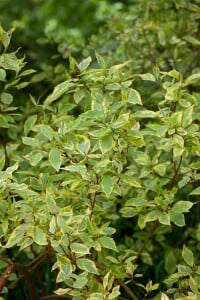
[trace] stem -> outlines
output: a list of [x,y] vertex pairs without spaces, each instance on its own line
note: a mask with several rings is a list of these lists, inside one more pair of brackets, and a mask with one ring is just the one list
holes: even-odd
[[15,264],[11,264],[7,267],[6,271],[5,271],[0,279],[0,294],[2,291],[4,286],[5,286],[8,279],[11,273],[16,269]]
[[27,267],[32,269],[32,268],[36,266],[35,265],[39,264],[37,263],[42,261],[44,256],[49,253],[50,250],[47,250],[45,251],[44,252],[40,254],[35,258],[28,264],[27,263]]
[[39,298],[39,300],[43,300],[54,299],[72,299],[72,296],[68,295],[46,295],[48,296],[43,296]]
[[7,145],[6,138],[6,129],[4,128],[2,128],[2,146],[4,151],[5,159],[5,167],[8,168],[10,164],[10,160],[7,152],[6,145]]
[[134,293],[132,291],[123,281],[124,280],[119,279],[118,278],[117,283],[119,283],[119,284],[125,291],[130,298],[130,299],[134,300],[138,300],[138,299]]
[[20,271],[23,275],[26,280],[29,292],[30,300],[37,300],[37,298],[35,294],[35,291],[33,283],[31,276],[27,267],[19,264],[14,264],[16,265],[16,269]]
[[156,221],[150,231],[141,247],[138,252],[137,256],[135,260],[136,261],[139,259],[145,248],[148,242],[154,234],[159,225],[158,221]]
[[49,250],[47,250],[39,255],[28,264],[27,265],[23,265],[15,263],[14,263],[10,260],[3,257],[0,257],[0,261],[2,261],[9,264],[7,268],[0,279],[0,292],[1,292],[7,281],[12,272],[19,271],[22,275],[18,277],[16,281],[18,282],[22,277],[24,277],[27,283],[30,297],[30,300],[37,300],[35,293],[35,292],[32,279],[30,274],[30,270],[32,270],[38,266],[43,260],[45,255],[49,253]]
[[[124,283],[122,279],[116,279],[115,282],[116,283],[120,285],[125,291],[129,297],[133,300],[138,300],[137,296],[133,293],[133,291]],[[104,265],[97,262],[95,262],[96,265],[99,269],[104,270],[107,268]]]
[[30,300],[37,300],[35,293],[35,292],[31,276],[30,275],[29,271],[27,267],[16,263],[11,263],[7,268],[3,275],[0,279],[0,293],[5,285],[8,279],[12,272],[16,271],[16,270],[20,271],[23,275],[27,283],[29,292]]
[[174,161],[173,165],[174,163],[174,174],[169,184],[168,189],[171,189],[172,188],[174,184],[180,168],[182,161],[182,157],[181,155],[179,162],[177,167]]
[[93,214],[96,200],[97,192],[95,192],[93,199],[92,199],[91,195],[88,195],[88,198],[90,202],[91,206],[91,212],[89,218],[91,221]]

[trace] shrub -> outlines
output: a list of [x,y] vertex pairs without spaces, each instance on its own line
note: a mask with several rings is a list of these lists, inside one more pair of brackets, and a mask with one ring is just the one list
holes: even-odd
[[[91,58],[89,57],[78,63],[70,56],[68,78],[56,85],[52,93],[48,95],[43,103],[26,94],[25,83],[22,78],[31,74],[33,70],[23,70],[25,64],[23,59],[17,58],[17,53],[6,52],[10,41],[11,32],[5,32],[1,27],[1,53],[0,60],[1,102],[0,127],[1,127],[0,216],[0,266],[2,273],[0,280],[1,299],[21,298],[28,296],[30,300],[55,298],[99,300],[108,299],[198,299],[200,278],[199,255],[197,251],[200,231],[198,209],[200,155],[199,114],[199,95],[189,88],[198,84],[200,77],[198,73],[185,78],[175,69],[168,72],[161,72],[157,67],[153,73],[134,74],[130,62],[108,67],[103,57],[96,53],[97,67],[90,67]],[[156,92],[145,99],[138,86],[147,87],[151,85]],[[11,104],[20,101],[19,94],[26,99],[24,107],[15,108]],[[148,100],[154,97],[153,106]],[[17,94],[14,89],[23,89]]]

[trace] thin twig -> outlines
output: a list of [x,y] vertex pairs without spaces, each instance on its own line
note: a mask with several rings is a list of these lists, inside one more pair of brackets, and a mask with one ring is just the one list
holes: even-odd
[[139,259],[145,248],[148,242],[154,234],[159,225],[159,223],[160,222],[156,221],[150,231],[144,242],[138,252],[137,256],[135,260],[136,261]]
[[180,168],[182,161],[182,157],[181,155],[178,165],[179,166],[177,166],[174,161],[174,174],[170,182],[169,181],[168,189],[171,189],[172,188],[174,184]]
[[5,167],[8,168],[10,164],[10,161],[7,150],[6,134],[6,129],[4,128],[2,128],[2,145],[5,157]]
[[124,280],[118,279],[117,282],[125,291],[129,297],[133,300],[138,300],[137,296],[133,293],[131,289],[122,281]]
[[43,300],[54,299],[72,299],[72,296],[68,295],[46,295],[48,296],[43,296],[39,298],[39,300]]

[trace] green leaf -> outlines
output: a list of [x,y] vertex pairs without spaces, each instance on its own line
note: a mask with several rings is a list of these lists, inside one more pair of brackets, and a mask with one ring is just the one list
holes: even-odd
[[82,72],[87,69],[87,68],[90,64],[92,60],[90,55],[89,57],[88,57],[85,59],[81,61],[82,62],[78,64],[78,67],[81,72]]
[[176,225],[180,227],[185,226],[185,219],[183,214],[181,213],[176,213],[170,212],[170,220]]
[[189,249],[184,245],[182,252],[182,256],[186,264],[188,264],[191,268],[194,264],[194,259],[192,251]]
[[186,128],[187,127],[192,123],[193,119],[193,106],[191,106],[184,110],[182,120],[182,124],[183,128]]
[[87,284],[88,280],[86,276],[82,277],[84,276],[79,276],[76,280],[73,285],[74,288],[81,289]]
[[151,222],[157,220],[160,214],[160,211],[156,209],[155,210],[148,212],[145,217],[145,222]]
[[100,238],[99,239],[100,243],[102,246],[102,247],[110,249],[115,251],[118,252],[118,250],[116,246],[115,241],[114,242],[113,238],[105,236]]
[[55,234],[56,230],[56,220],[55,216],[52,216],[52,218],[49,224],[49,231],[51,234]]
[[111,83],[106,85],[106,89],[111,91],[120,90],[121,89],[121,85],[118,83]]
[[79,88],[79,86],[75,91],[74,96],[74,100],[76,104],[79,104],[84,97],[85,95],[83,88]]
[[145,153],[141,151],[134,151],[133,154],[133,158],[137,164],[146,166],[147,165],[151,162],[150,157]]
[[137,212],[135,208],[128,206],[127,207],[123,207],[120,211],[120,212],[123,216],[125,218],[131,218],[137,215]]
[[5,155],[1,155],[0,158],[0,170],[2,170],[4,168],[5,164]]
[[50,212],[54,214],[58,213],[59,211],[57,204],[53,197],[53,195],[51,195],[51,194],[47,189],[46,198],[46,202]]
[[22,224],[18,226],[17,226],[13,231],[9,237],[7,242],[5,246],[5,248],[10,248],[18,244],[23,239],[26,229],[27,225],[26,224]]
[[12,28],[8,31],[7,32],[5,31],[4,30],[0,24],[0,40],[2,43],[6,51],[8,47],[9,46],[12,34],[15,29],[13,28]]
[[54,89],[53,93],[48,96],[44,103],[44,106],[48,106],[50,104],[55,101],[65,93],[72,87],[73,87],[74,83],[71,82],[71,78],[70,80],[67,80],[57,85]]
[[80,243],[75,242],[70,244],[71,251],[76,253],[83,254],[88,254],[90,253],[89,249],[90,248],[85,245]]
[[12,70],[16,72],[19,72],[20,68],[21,68],[20,63],[15,54],[16,53],[5,53],[0,56],[0,67],[4,68],[5,69]]
[[4,92],[1,94],[1,100],[3,103],[8,105],[12,103],[13,99],[13,96],[11,94]]
[[30,164],[33,166],[36,166],[40,161],[43,157],[43,154],[41,153],[37,153],[32,155],[29,157]]
[[167,125],[163,125],[155,123],[151,123],[153,122],[150,123],[145,126],[153,130],[154,132],[153,134],[160,137],[166,136],[165,135],[168,129],[168,126]]
[[177,144],[175,144],[173,148],[173,159],[176,160],[181,157],[184,151],[184,148]]
[[26,137],[30,131],[31,131],[37,120],[37,115],[31,115],[31,117],[30,115],[26,121],[25,120],[24,127],[24,133]]
[[114,178],[108,175],[104,175],[102,180],[101,183],[101,187],[107,198],[109,198],[110,195],[114,187],[115,183]]
[[82,175],[85,175],[87,173],[87,169],[85,165],[80,165],[76,164],[78,165],[70,165],[63,168],[63,169],[68,171],[71,172],[76,172]]
[[185,265],[178,264],[180,265],[177,266],[178,272],[179,274],[180,272],[179,276],[186,276],[190,275],[193,271],[191,268]]
[[195,189],[189,194],[192,195],[200,195],[200,187],[199,187]]
[[45,137],[51,141],[53,138],[53,132],[52,128],[49,125],[43,124],[39,125],[37,125],[34,127],[34,131],[42,133]]
[[193,46],[200,46],[200,42],[199,39],[196,38],[191,35],[187,35],[182,38],[185,40]]
[[99,146],[101,151],[103,154],[109,151],[113,148],[113,144],[114,144],[112,135],[111,134],[107,134],[109,135],[106,135],[100,138],[99,142]]
[[44,231],[40,228],[37,226],[32,226],[32,225],[27,228],[26,232],[28,236],[32,237],[33,240],[36,244],[41,245],[46,245],[48,244],[47,241],[46,235]]
[[72,273],[72,268],[71,261],[65,256],[63,256],[59,254],[57,256],[57,265],[60,270],[60,271],[65,279],[70,278],[70,277]]
[[140,188],[141,188],[141,185],[139,181],[133,178],[132,179],[132,175],[121,174],[117,175],[126,183],[131,186],[133,187]]
[[34,147],[35,149],[35,147],[39,147],[39,141],[37,139],[29,137],[22,137],[22,140],[23,144]]
[[116,299],[117,299],[117,297],[121,294],[119,290],[120,288],[120,286],[118,285],[113,288],[111,293],[108,297],[109,300]]
[[52,148],[49,153],[49,161],[51,166],[58,172],[60,168],[61,164],[61,152],[60,150],[56,148]]
[[140,74],[139,76],[142,80],[147,81],[151,81],[155,82],[156,80],[154,76],[150,73],[146,73],[144,74]]
[[160,212],[158,218],[159,222],[162,224],[166,225],[170,225],[170,215],[168,213],[164,212]]
[[166,162],[167,163],[162,163],[157,165],[153,167],[153,169],[157,174],[161,176],[165,176],[166,171],[167,167],[167,166],[170,164]]
[[193,203],[189,201],[179,201],[177,202],[173,205],[173,206],[171,210],[172,213],[180,213],[189,212],[189,210],[193,205]]
[[103,68],[104,66],[105,68],[105,61],[101,55],[96,51],[95,50],[95,55],[99,66]]
[[195,73],[197,74],[193,74],[186,79],[185,82],[186,85],[194,84],[199,82],[200,80],[200,73]]
[[127,100],[127,102],[134,105],[137,104],[142,105],[141,97],[138,91],[134,89],[129,89]]
[[171,300],[169,298],[166,294],[162,293],[161,294],[161,300]]
[[139,111],[139,110],[134,113],[133,114],[134,117],[139,118],[154,118],[158,117],[158,113],[153,111],[147,110],[141,110]]
[[76,60],[70,55],[69,58],[69,65],[70,71],[74,72],[76,70],[77,64]]
[[167,255],[165,259],[165,268],[168,274],[170,274],[170,275],[174,273],[176,269],[176,258],[173,251],[174,250],[170,250]]
[[6,73],[4,69],[0,69],[0,81],[5,81],[6,79]]
[[37,72],[37,71],[33,69],[30,69],[26,70],[20,73],[20,77],[21,77],[33,74],[33,73]]
[[75,136],[78,138],[78,143],[77,141],[76,147],[79,152],[84,155],[88,154],[90,147],[90,141],[86,136],[80,135]]
[[125,204],[127,206],[136,206],[134,207],[146,206],[148,203],[148,201],[144,199],[140,198],[130,198],[132,199],[128,199]]
[[76,262],[77,262],[77,266],[82,270],[87,271],[88,273],[97,274],[98,276],[98,271],[94,262],[91,260],[83,258],[78,258]]
[[4,115],[0,114],[0,128],[9,128],[9,124],[7,119]]

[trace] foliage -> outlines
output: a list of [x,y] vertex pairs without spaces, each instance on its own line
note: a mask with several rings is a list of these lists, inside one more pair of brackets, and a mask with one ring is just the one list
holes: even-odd
[[142,73],[151,71],[156,64],[162,70],[168,71],[174,68],[179,71],[184,75],[195,71],[199,72],[199,45],[200,47],[199,38],[200,34],[199,25],[199,12],[200,14],[199,0],[185,1],[187,0],[169,0],[164,2],[143,0],[141,1],[134,1],[134,4],[128,6],[127,11],[120,10],[116,12],[111,13],[105,26],[100,28],[99,35],[95,34],[91,40],[89,50],[97,49],[111,64],[118,63],[122,61],[131,60],[134,72]]
[[[126,6],[114,6],[120,12],[109,19],[107,33],[104,28],[98,35],[100,43],[104,40],[108,55],[101,56],[102,48],[93,43],[92,49],[99,48],[99,52],[94,52],[80,62],[72,56],[70,50],[56,65],[47,59],[45,67],[40,65],[40,72],[25,67],[24,57],[9,46],[13,30],[6,31],[0,26],[0,140],[0,267],[1,271],[0,282],[1,299],[56,299],[63,298],[76,300],[139,299],[193,299],[200,299],[200,265],[199,246],[200,236],[199,213],[199,177],[200,161],[199,106],[200,102],[198,87],[200,79],[198,53],[198,35],[197,16],[184,28],[182,20],[192,9],[194,17],[198,10],[198,0],[187,5],[185,1],[176,2],[168,0],[163,8],[164,13],[160,14],[160,4],[156,3],[150,8],[146,1],[130,6],[130,15],[122,19]],[[134,53],[134,58],[128,54],[137,39],[139,49],[143,49],[145,56],[139,57],[139,51]],[[42,1],[37,4],[46,11],[55,9],[55,1],[47,3]],[[178,42],[173,44],[169,37],[175,25],[177,29]],[[66,35],[60,41],[53,26],[53,43],[66,42]],[[151,52],[151,45],[155,47],[156,61],[145,59]],[[84,53],[90,52],[94,38],[87,50],[84,43],[77,48]],[[191,45],[196,52],[194,61],[189,52],[192,41],[196,43]],[[116,46],[112,45],[119,28],[121,34]],[[45,51],[55,54],[54,50],[49,48],[47,38]],[[63,30],[62,17],[58,17],[59,29]],[[132,26],[131,12],[135,17],[135,30]],[[166,22],[166,10],[171,23],[168,28]],[[149,16],[156,22],[149,27]],[[50,88],[46,82],[48,74],[51,82]],[[179,11],[178,17],[173,16],[174,9]],[[89,0],[88,5],[101,6]],[[159,41],[166,37],[163,48]],[[69,54],[69,60],[65,65],[62,59],[66,59]],[[157,36],[158,23],[162,25]],[[140,30],[147,28],[146,36]],[[192,34],[185,39],[190,28]],[[173,63],[167,64],[173,55]],[[146,46],[146,38],[151,40]]]

